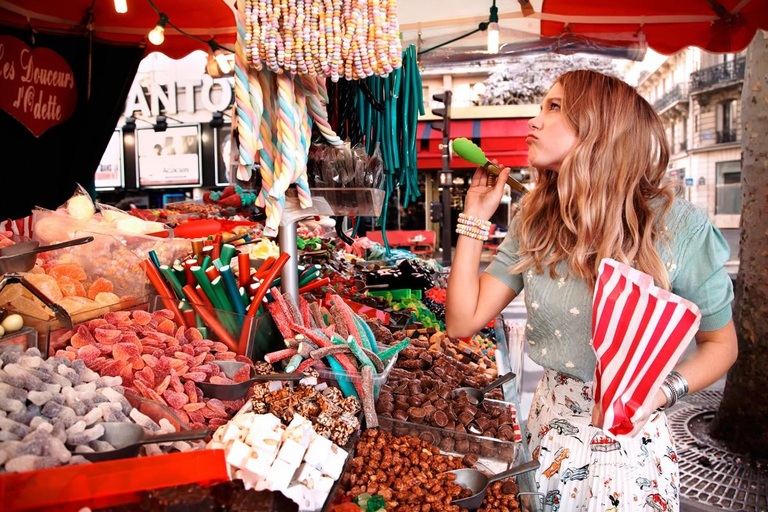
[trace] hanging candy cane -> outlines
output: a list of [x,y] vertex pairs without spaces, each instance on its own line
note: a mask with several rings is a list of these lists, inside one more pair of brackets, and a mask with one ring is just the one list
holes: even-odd
[[237,37],[235,47],[235,101],[237,112],[237,124],[239,163],[237,167],[237,178],[242,181],[250,181],[252,169],[255,162],[256,146],[256,139],[253,120],[254,116],[253,109],[249,95],[248,69],[248,62],[245,52],[246,31],[245,26],[245,2],[238,2],[237,21]]

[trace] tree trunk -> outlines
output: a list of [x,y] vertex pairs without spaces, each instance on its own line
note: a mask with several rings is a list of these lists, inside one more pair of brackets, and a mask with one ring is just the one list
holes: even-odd
[[732,450],[762,458],[768,458],[768,404],[764,394],[768,384],[768,245],[768,34],[758,31],[748,50],[746,69],[741,98],[742,138],[742,165],[741,184],[742,200],[740,258],[734,314],[739,350],[738,360],[728,373],[723,399],[711,427],[712,436],[724,441]]

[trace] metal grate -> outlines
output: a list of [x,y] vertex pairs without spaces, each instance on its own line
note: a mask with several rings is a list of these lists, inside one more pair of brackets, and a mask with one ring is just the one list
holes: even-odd
[[687,502],[701,510],[728,510],[754,512],[768,512],[768,461],[755,460],[729,451],[722,443],[709,437],[708,430],[722,397],[722,391],[705,390],[687,397],[667,414],[674,438],[680,463],[680,491],[683,504]]

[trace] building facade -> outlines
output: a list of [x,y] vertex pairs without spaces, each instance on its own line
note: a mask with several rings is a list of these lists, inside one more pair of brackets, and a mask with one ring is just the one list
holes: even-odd
[[668,57],[654,72],[643,76],[638,85],[638,90],[654,107],[662,118],[666,129],[671,155],[668,172],[669,179],[679,181],[684,188],[685,198],[703,210],[719,228],[738,228],[740,223],[741,201],[740,179],[741,173],[741,109],[740,100],[746,60],[745,54],[709,54],[697,48],[688,48]]

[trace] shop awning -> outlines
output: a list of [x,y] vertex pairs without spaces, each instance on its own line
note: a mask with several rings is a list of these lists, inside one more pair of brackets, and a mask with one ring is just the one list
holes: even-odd
[[[509,167],[527,167],[527,160],[528,148],[525,142],[525,137],[529,130],[527,124],[529,119],[484,119],[480,120],[452,120],[450,126],[450,134],[451,138],[465,137],[473,141],[482,148],[489,159],[496,159],[501,163]],[[418,158],[417,162],[419,170],[442,169],[442,151],[439,146],[442,142],[442,132],[432,129],[430,121],[422,121],[418,123],[417,136],[417,150]],[[470,169],[476,166],[459,157],[454,155],[451,164],[451,169]]]

